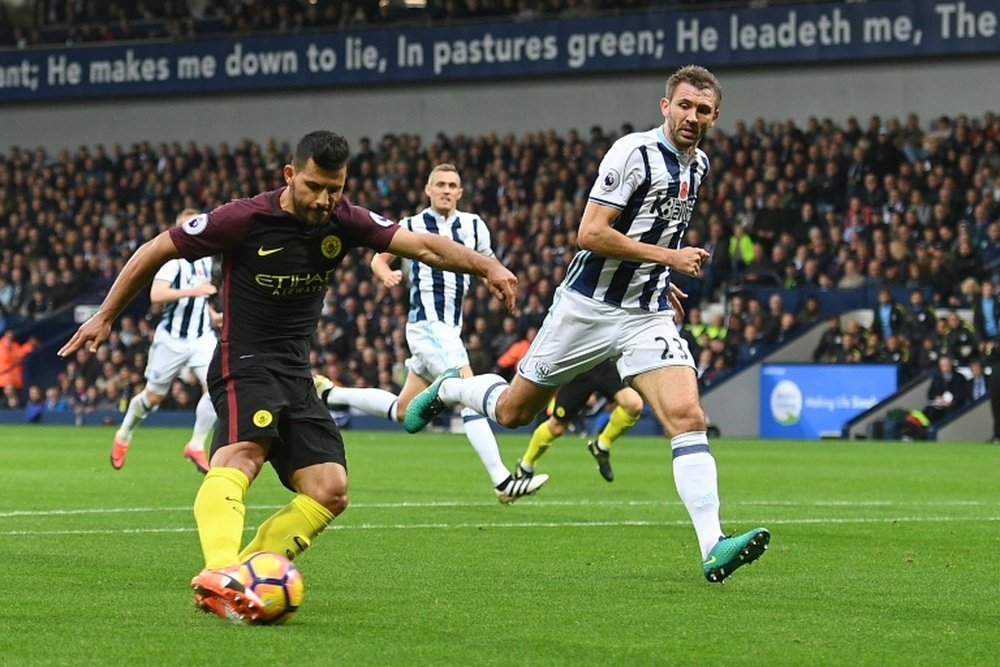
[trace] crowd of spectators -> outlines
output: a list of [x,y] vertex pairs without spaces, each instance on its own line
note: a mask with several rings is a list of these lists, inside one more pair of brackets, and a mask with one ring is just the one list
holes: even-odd
[[[188,39],[198,36],[259,33],[295,33],[307,30],[368,27],[392,25],[438,25],[464,21],[525,21],[559,17],[599,15],[640,10],[652,6],[678,6],[694,4],[694,0],[429,0],[422,5],[395,0],[278,0],[266,2],[250,0],[112,0],[107,2],[94,0],[36,0],[32,5],[33,10],[14,15],[0,3],[0,47],[26,47],[51,44],[66,45],[148,39]],[[747,4],[747,0],[721,0],[717,5]]]
[[[877,326],[844,325],[838,354],[818,354],[816,359],[854,361],[890,358],[898,353],[920,361],[927,346],[946,349],[965,324],[949,315],[952,308],[987,308],[970,349],[980,352],[997,336],[994,284],[1000,276],[1000,120],[992,113],[979,118],[939,118],[925,128],[917,118],[836,122],[811,118],[803,128],[788,122],[738,124],[732,132],[715,131],[702,143],[712,162],[712,175],[701,190],[686,241],[711,251],[710,269],[701,281],[687,280],[688,334],[706,385],[797,334],[803,324],[824,319],[815,296],[794,316],[778,294],[765,300],[752,295],[754,286],[786,287],[814,291],[836,287],[881,286],[925,295],[932,310],[919,337],[906,332],[905,317],[872,302]],[[290,144],[273,140],[211,146],[141,143],[127,147],[85,146],[56,155],[14,147],[0,157],[0,298],[11,317],[36,318],[30,295],[37,291],[55,307],[75,292],[108,285],[136,246],[170,225],[177,210],[187,207],[205,211],[229,200],[278,187]],[[552,130],[514,135],[389,135],[355,145],[345,192],[354,202],[396,219],[422,209],[422,186],[432,164],[445,161],[457,164],[465,189],[462,208],[480,213],[492,231],[495,253],[519,278],[518,311],[508,315],[480,283],[465,304],[465,333],[474,370],[508,372],[542,320],[576,248],[576,231],[599,161],[615,137],[634,128],[625,126],[609,132],[599,127],[559,135]],[[366,252],[349,255],[333,277],[312,350],[312,367],[342,384],[398,390],[405,376],[407,289],[373,283]],[[80,409],[120,405],[141,386],[145,355],[156,317],[127,319],[97,355],[81,351],[51,385],[34,390],[37,397],[57,388],[59,398]],[[194,404],[198,388],[181,381],[165,409]],[[720,301],[726,309],[703,322],[701,311],[718,313]]]

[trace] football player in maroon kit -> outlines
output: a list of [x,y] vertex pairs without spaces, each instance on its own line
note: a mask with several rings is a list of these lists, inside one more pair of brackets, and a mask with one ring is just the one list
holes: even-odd
[[[303,551],[348,504],[348,476],[342,436],[315,390],[308,361],[309,340],[317,326],[325,294],[334,271],[350,248],[363,247],[412,259],[448,271],[470,273],[483,277],[492,293],[513,309],[517,279],[494,258],[485,257],[445,237],[412,232],[362,207],[352,205],[343,194],[349,155],[347,141],[330,131],[314,131],[299,140],[292,162],[283,168],[286,187],[227,203],[162,233],[138,248],[117,278],[97,313],[83,324],[59,352],[63,357],[84,346],[93,351],[108,337],[112,323],[165,262],[178,256],[188,260],[222,254],[223,327],[208,376],[210,393],[219,419],[212,446],[210,467],[193,505],[206,568],[191,580],[197,607],[221,616],[253,623],[261,618],[262,602],[240,580],[237,567],[251,552],[271,551],[293,558]],[[255,537],[241,551],[246,491],[265,463],[269,461],[283,484],[296,494],[290,503],[261,524]]]

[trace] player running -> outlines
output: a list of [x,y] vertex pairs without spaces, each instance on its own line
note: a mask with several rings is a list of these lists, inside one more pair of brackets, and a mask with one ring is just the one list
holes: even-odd
[[[462,306],[472,280],[469,275],[444,271],[418,261],[406,261],[403,265],[409,280],[411,305],[406,328],[406,337],[411,356],[406,362],[408,374],[399,396],[378,388],[349,388],[336,386],[326,377],[316,376],[316,389],[329,407],[352,406],[370,415],[400,422],[412,398],[428,387],[433,379],[450,368],[459,368],[464,378],[473,374],[462,338]],[[453,164],[445,163],[433,167],[424,189],[431,205],[417,214],[401,220],[400,225],[415,233],[437,235],[453,239],[485,257],[494,258],[489,229],[479,216],[456,208],[463,192],[459,172]],[[508,504],[523,496],[535,493],[548,479],[548,475],[514,477],[502,462],[497,442],[487,419],[469,408],[464,408],[461,413],[466,434],[491,479],[499,503]],[[391,269],[392,253],[378,253],[370,263],[374,276],[389,288],[400,284],[403,271]]]
[[665,123],[653,130],[628,134],[615,142],[603,158],[577,233],[581,250],[568,268],[553,305],[511,383],[494,374],[462,379],[457,371],[446,372],[411,402],[403,421],[409,432],[418,431],[448,406],[459,402],[510,428],[529,423],[549,402],[557,388],[606,359],[616,359],[619,373],[644,398],[670,438],[675,486],[694,526],[701,552],[703,575],[711,582],[722,582],[738,568],[761,557],[768,545],[771,533],[762,527],[729,538],[722,534],[716,463],[709,449],[705,416],[700,401],[693,359],[670,314],[677,303],[670,290],[670,271],[698,276],[709,255],[703,248],[681,246],[701,185],[709,170],[709,158],[697,145],[718,117],[722,91],[714,75],[703,67],[689,65],[671,74],[659,104]]

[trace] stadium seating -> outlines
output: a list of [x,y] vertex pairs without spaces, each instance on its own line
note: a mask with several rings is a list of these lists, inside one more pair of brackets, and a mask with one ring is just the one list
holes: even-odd
[[[712,251],[712,267],[703,280],[678,279],[689,295],[686,335],[697,353],[707,387],[791,340],[810,322],[853,308],[873,309],[878,286],[887,285],[900,304],[916,288],[941,315],[954,308],[973,310],[983,281],[1000,278],[1000,209],[995,188],[1000,168],[998,117],[936,119],[932,126],[871,118],[865,131],[857,120],[812,119],[802,128],[790,123],[738,123],[732,133],[715,132],[703,145],[713,160],[713,177],[702,192],[687,240]],[[205,211],[232,198],[278,187],[280,168],[291,151],[286,139],[213,146],[181,145],[84,146],[55,155],[15,146],[0,156],[0,311],[22,342],[32,333],[27,324],[70,312],[83,292],[105,288],[137,245],[168,226],[176,210],[189,205]],[[346,192],[357,203],[397,218],[419,209],[423,175],[430,163],[453,160],[462,172],[465,189],[464,208],[479,211],[492,229],[495,252],[521,279],[520,312],[513,322],[517,336],[542,317],[576,247],[575,233],[598,162],[614,138],[631,127],[613,131],[534,132],[521,136],[387,136],[356,145]],[[334,277],[311,356],[315,369],[343,384],[397,389],[404,375],[406,291],[373,284],[365,254],[349,256]],[[50,353],[29,358],[27,382],[18,400],[36,383],[36,396],[50,389],[77,410],[116,406],[138,389],[154,316],[141,300],[99,356],[83,353],[63,368]],[[506,315],[480,286],[465,307],[466,336],[475,338],[477,370],[492,370],[505,346],[490,332],[501,331]],[[900,361],[919,372],[950,346],[948,324],[934,323],[916,346],[906,331],[897,332]],[[858,325],[852,343],[827,360],[852,362],[886,357],[884,333]],[[72,320],[45,328],[38,349],[49,350],[72,329]],[[181,382],[171,406],[183,408],[197,398],[197,387]],[[886,134],[903,157],[890,168],[882,157]],[[977,354],[987,354],[995,337],[974,330]],[[737,251],[736,236],[750,244],[745,255]]]

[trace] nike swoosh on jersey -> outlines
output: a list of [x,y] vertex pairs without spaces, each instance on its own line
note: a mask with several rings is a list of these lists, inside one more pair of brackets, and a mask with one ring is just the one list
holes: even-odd
[[262,246],[260,246],[257,252],[259,256],[267,256],[281,251],[284,247],[279,247],[271,249],[266,249]]

